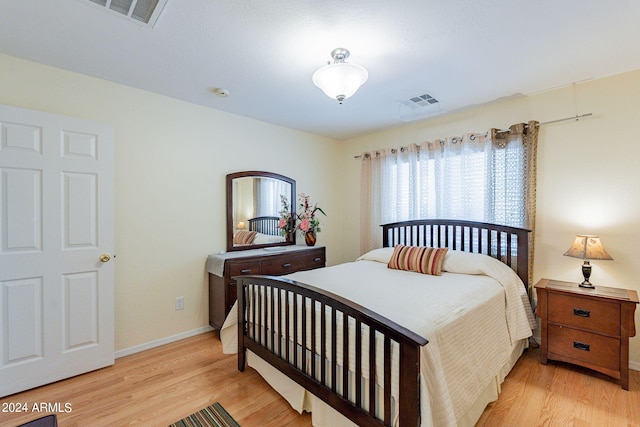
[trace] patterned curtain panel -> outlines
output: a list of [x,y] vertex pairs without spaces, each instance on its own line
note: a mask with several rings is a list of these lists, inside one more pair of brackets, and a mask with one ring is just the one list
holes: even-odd
[[475,133],[396,148],[362,154],[361,189],[361,252],[366,252],[380,245],[381,239],[380,224],[414,219],[431,218],[456,219],[487,222],[533,229],[535,216],[535,177],[538,122],[532,121],[527,124],[515,124],[507,131],[492,130],[481,134]]

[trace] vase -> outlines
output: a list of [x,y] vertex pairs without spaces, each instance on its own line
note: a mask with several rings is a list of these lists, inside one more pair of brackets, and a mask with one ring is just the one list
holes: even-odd
[[315,231],[307,231],[305,234],[305,241],[308,247],[309,246],[314,246],[316,242],[316,235]]

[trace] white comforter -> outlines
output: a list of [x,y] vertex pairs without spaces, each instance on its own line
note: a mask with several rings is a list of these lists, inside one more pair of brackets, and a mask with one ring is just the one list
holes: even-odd
[[[501,262],[487,256],[449,250],[443,263],[443,276],[432,276],[411,272],[388,269],[386,265],[394,248],[384,248],[370,252],[354,262],[327,268],[295,273],[286,277],[333,292],[364,306],[425,337],[430,340],[421,353],[422,390],[421,401],[423,425],[454,426],[480,394],[495,377],[509,356],[514,342],[531,335],[533,317],[523,284],[515,273]],[[221,332],[224,353],[237,352],[237,313],[234,307]]]

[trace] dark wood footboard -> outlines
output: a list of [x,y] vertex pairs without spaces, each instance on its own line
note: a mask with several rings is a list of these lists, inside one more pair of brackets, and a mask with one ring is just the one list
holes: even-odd
[[[245,370],[246,350],[250,350],[360,426],[382,425],[392,426],[392,378],[398,378],[399,388],[396,405],[399,409],[399,426],[420,426],[420,395],[419,391],[420,349],[428,340],[369,310],[339,296],[303,283],[281,278],[264,276],[238,276],[238,369]],[[355,375],[355,380],[349,381],[349,371]]]

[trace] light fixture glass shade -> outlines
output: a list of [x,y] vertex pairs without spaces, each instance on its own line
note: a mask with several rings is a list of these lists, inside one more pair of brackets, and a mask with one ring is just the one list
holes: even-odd
[[572,245],[563,255],[578,258],[585,260],[611,260],[613,259],[606,251],[599,237],[595,235],[577,235]]
[[368,78],[368,71],[363,67],[356,64],[341,62],[327,65],[319,69],[313,74],[312,79],[313,83],[322,90],[329,98],[337,99],[341,104],[344,99],[351,97]]

